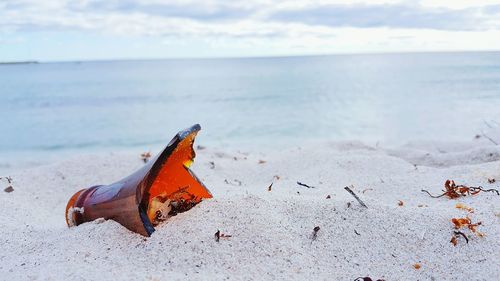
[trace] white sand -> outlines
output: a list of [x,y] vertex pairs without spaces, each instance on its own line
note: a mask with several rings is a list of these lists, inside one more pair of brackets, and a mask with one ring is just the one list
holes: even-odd
[[[490,192],[453,201],[445,198],[434,199],[421,192],[422,187],[438,194],[447,178],[460,183],[500,189],[500,148],[485,140],[476,140],[467,144],[433,143],[415,143],[395,149],[374,148],[358,143],[329,143],[300,148],[285,149],[272,153],[248,153],[224,151],[210,148],[199,151],[192,169],[212,191],[214,198],[203,202],[190,211],[179,215],[162,224],[149,239],[129,231],[112,221],[97,221],[68,229],[65,224],[64,211],[68,198],[79,189],[97,184],[110,184],[143,165],[138,156],[141,152],[81,156],[62,162],[12,173],[14,192],[3,192],[7,182],[0,180],[0,280],[122,280],[227,279],[236,280],[289,279],[352,280],[361,276],[391,280],[496,280],[500,273],[500,212],[499,197]],[[450,218],[465,216],[467,212],[454,208],[459,201],[475,209],[471,219],[484,222],[478,229],[485,234],[484,238],[472,237],[467,245],[461,238],[455,247],[449,242],[453,229]],[[353,189],[369,207],[365,210],[342,188],[353,184]],[[218,230],[233,237],[216,242],[213,234]],[[312,189],[298,186],[296,180],[317,187]],[[314,241],[310,238],[315,226],[321,227]],[[269,193],[268,188],[275,175],[279,176]],[[497,183],[489,184],[487,178],[497,178]],[[422,264],[418,271],[412,266],[416,263]],[[398,206],[398,200],[403,200],[404,206]],[[267,162],[259,165],[259,159]],[[216,164],[212,170],[210,161]]]

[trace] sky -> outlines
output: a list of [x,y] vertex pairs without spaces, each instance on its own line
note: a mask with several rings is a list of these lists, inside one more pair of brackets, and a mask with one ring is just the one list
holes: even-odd
[[500,1],[474,0],[436,0],[406,1],[384,0],[363,1],[253,0],[104,0],[0,0],[0,61],[21,61],[28,60],[51,61],[126,59],[183,58],[277,56],[354,53],[453,51],[500,50]]

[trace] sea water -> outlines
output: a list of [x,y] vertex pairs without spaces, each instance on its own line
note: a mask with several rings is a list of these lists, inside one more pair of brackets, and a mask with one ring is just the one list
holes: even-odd
[[264,58],[194,59],[131,61],[103,61],[0,65],[0,163],[13,155],[32,155],[55,154],[67,151],[87,151],[125,149],[145,150],[165,145],[176,132],[195,123],[201,123],[202,129],[197,143],[220,147],[278,147],[300,145],[312,140],[336,141],[349,139],[395,143],[426,139],[455,140],[470,140],[487,125],[500,121],[500,52],[426,53],[316,56]]

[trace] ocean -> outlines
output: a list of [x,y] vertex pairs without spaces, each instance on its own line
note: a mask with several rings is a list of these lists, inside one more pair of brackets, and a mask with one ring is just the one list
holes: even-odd
[[222,147],[251,147],[261,149],[300,145],[310,141],[356,140],[400,144],[414,140],[470,140],[489,124],[500,121],[500,52],[467,52],[463,53],[428,53],[343,55],[261,58],[136,60],[132,61],[101,61],[0,65],[0,159],[0,164],[22,155],[28,159],[70,152],[79,152],[128,149],[143,151],[165,145],[177,131],[196,123],[203,126],[197,142],[203,145]]

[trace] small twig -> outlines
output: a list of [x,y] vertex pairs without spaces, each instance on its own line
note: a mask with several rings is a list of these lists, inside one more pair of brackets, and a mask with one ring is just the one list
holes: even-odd
[[482,136],[486,138],[490,141],[495,145],[498,145],[498,143],[494,140],[488,136],[482,131],[482,133],[481,131]]
[[350,193],[363,207],[368,208],[366,204],[351,190],[347,185],[346,187],[343,188]]
[[356,231],[358,230],[354,229],[354,233],[359,236],[361,235]]
[[8,176],[4,177],[0,177],[0,180],[4,178],[5,178],[6,181],[7,179],[8,184],[12,184],[13,179],[12,178],[11,176]]
[[483,122],[487,127],[492,128],[494,127],[490,125],[487,121],[483,119]]
[[301,186],[303,186],[309,188],[314,188],[316,187],[312,186],[302,183],[298,181],[297,180],[297,184]]

